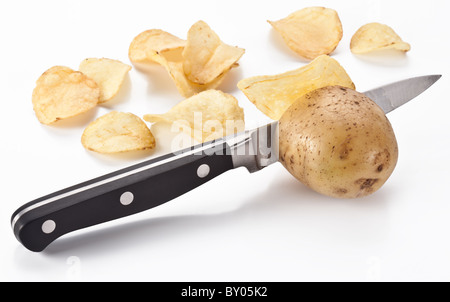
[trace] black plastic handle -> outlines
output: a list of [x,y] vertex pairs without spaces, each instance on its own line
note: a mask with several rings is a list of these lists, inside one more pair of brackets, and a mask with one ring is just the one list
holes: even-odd
[[206,145],[200,145],[180,152],[144,162],[139,164],[92,180],[46,196],[24,205],[15,212],[12,217],[12,224],[15,236],[29,250],[37,252],[43,251],[51,242],[63,235],[73,231],[131,215],[155,207],[173,199],[205,183],[215,177],[233,168],[233,164],[228,145],[222,142],[211,142]]

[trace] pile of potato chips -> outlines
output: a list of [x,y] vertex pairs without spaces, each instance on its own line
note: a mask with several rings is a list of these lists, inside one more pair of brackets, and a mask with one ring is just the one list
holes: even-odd
[[148,30],[143,32],[134,38],[129,48],[129,58],[134,64],[147,63],[157,63],[165,67],[181,95],[185,97],[190,97],[199,92],[215,88],[219,86],[227,72],[232,68],[238,66],[237,62],[241,58],[245,51],[244,49],[228,45],[221,41],[217,34],[203,21],[197,21],[189,30],[187,40],[183,40],[169,33],[158,29]]
[[[186,41],[160,29],[146,30],[134,38],[129,47],[128,55],[131,62],[136,65],[157,63],[164,67],[181,95],[186,99],[164,114],[146,114],[144,120],[151,123],[168,122],[179,127],[200,143],[244,131],[245,127],[243,110],[232,95],[216,90],[230,69],[238,66],[238,60],[246,53],[244,49],[224,43],[214,31],[203,21],[198,21],[189,29]],[[338,85],[355,89],[354,84],[342,66],[328,55],[334,51],[343,37],[343,30],[340,18],[335,10],[322,7],[309,7],[293,13],[278,21],[268,21],[281,35],[288,47],[302,57],[312,61],[308,65],[277,75],[251,77],[240,81],[237,86],[259,110],[274,120],[278,120],[289,107],[304,94],[326,86]],[[45,125],[78,115],[114,98],[119,91],[131,66],[116,60],[90,58],[82,61],[77,71],[61,66],[52,67],[39,77],[32,95],[33,108],[39,121]],[[134,114],[113,111],[90,123],[82,135],[82,144],[86,149],[105,154],[139,150],[153,149],[156,144],[154,136],[143,120]],[[386,49],[393,49],[405,52],[410,51],[410,45],[402,40],[389,26],[378,23],[370,23],[361,27],[352,37],[350,48],[355,55]]]

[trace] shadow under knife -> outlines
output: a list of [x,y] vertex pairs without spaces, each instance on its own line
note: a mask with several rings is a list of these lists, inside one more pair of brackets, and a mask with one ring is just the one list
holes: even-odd
[[[44,251],[44,255],[54,257],[68,252],[90,257],[96,254],[107,254],[110,250],[115,253],[119,250],[161,244],[175,238],[203,233],[206,228],[218,228],[230,226],[239,221],[247,220],[249,216],[260,222],[268,217],[284,217],[285,223],[296,224],[303,224],[299,229],[310,227],[318,228],[317,232],[326,240],[328,229],[323,222],[331,218],[337,224],[332,227],[342,234],[348,234],[353,229],[369,240],[385,233],[386,227],[379,227],[387,218],[387,209],[389,190],[384,190],[361,200],[338,200],[320,195],[316,193],[294,180],[286,182],[283,178],[270,184],[264,192],[248,200],[239,207],[230,211],[216,214],[190,215],[151,218],[92,231],[88,231],[65,238],[61,238],[54,242]],[[361,228],[361,219],[367,220],[367,228]],[[349,236],[349,240],[360,240],[359,236]],[[376,222],[375,227],[371,225]]]

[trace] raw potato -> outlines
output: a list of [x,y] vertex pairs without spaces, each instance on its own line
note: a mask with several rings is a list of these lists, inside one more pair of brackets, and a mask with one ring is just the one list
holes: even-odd
[[223,74],[207,85],[200,85],[189,80],[186,76],[183,69],[183,58],[182,53],[187,42],[161,30],[148,30],[138,35],[132,42],[129,49],[129,59],[135,64],[139,64],[158,63],[165,68],[174,82],[180,94],[184,97],[189,97],[206,90],[215,88],[219,86],[223,80],[224,74]]
[[268,21],[282,36],[287,45],[296,53],[305,58],[311,60],[323,54],[331,54],[336,48],[342,38],[343,34],[342,24],[336,11],[332,9],[321,7],[309,7],[295,12],[283,19],[274,22]]
[[312,189],[322,194],[339,198],[357,198],[366,196],[375,192],[385,183],[392,173],[396,165],[398,156],[398,147],[392,127],[381,108],[366,96],[353,90],[338,86],[332,86],[319,89],[305,95],[297,100],[285,113],[280,121],[280,161],[293,176]]
[[150,149],[155,148],[155,140],[151,132],[145,123],[138,117],[133,114],[113,111],[99,118],[90,124],[85,130],[82,136],[82,144],[86,149],[100,153],[107,154]]
[[184,60],[183,65],[184,72],[189,80],[195,83],[203,85],[210,83],[231,69],[237,61],[241,58],[246,50],[228,45],[222,42],[216,33],[203,21],[198,21],[189,29],[187,43],[183,52],[183,56]]
[[82,73],[73,70],[67,67],[59,66],[55,66],[43,73],[37,81],[35,89],[33,90],[32,101],[35,113],[39,121],[44,124],[51,124],[59,120],[69,118],[85,112],[96,106],[99,100],[100,94],[100,90],[97,84],[91,79]]
[[245,130],[244,115],[243,109],[238,105],[238,101],[231,95],[215,90],[210,90],[202,92],[187,99],[175,106],[165,114],[148,114],[144,116],[144,120],[153,123],[162,121],[177,124],[186,132],[199,142],[204,142],[241,132]]
[[238,83],[238,87],[257,108],[269,117],[275,120],[279,120],[283,114],[298,98],[307,93],[316,89],[327,86],[338,85],[348,87],[354,89],[355,86],[343,67],[335,60],[328,56],[324,55],[317,58],[309,64],[298,69],[281,74],[272,76],[261,76],[253,77],[242,80]]
[[125,64],[119,61],[110,59],[103,58],[99,59],[95,58],[87,58],[79,65],[79,71],[80,71],[95,81],[100,86],[100,98],[99,103],[103,103],[109,101],[115,96],[116,96],[122,85],[126,75],[131,70],[131,66]]
[[362,54],[367,53],[378,50],[393,49],[405,52],[409,51],[411,48],[410,44],[405,42],[397,35],[393,29],[386,25],[378,23],[370,23],[363,26],[356,32],[352,38],[350,46],[351,50],[354,54]]

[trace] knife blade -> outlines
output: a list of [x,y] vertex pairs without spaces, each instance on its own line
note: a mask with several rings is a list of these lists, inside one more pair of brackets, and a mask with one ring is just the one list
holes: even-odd
[[[256,172],[278,161],[278,122],[273,122],[258,128],[195,146],[178,152],[162,156],[94,179],[34,200],[17,209],[12,216],[11,225],[16,238],[28,249],[35,252],[43,251],[48,245],[58,238],[73,231],[131,215],[159,206],[199,186],[229,170],[245,166],[250,172]],[[386,113],[404,104],[430,87],[440,76],[434,75],[410,79],[385,86],[366,92]]]
[[408,79],[387,85],[363,93],[370,98],[381,107],[386,114],[405,104],[421,94],[434,84],[437,81],[443,76],[441,75],[430,75],[426,76],[422,76]]

